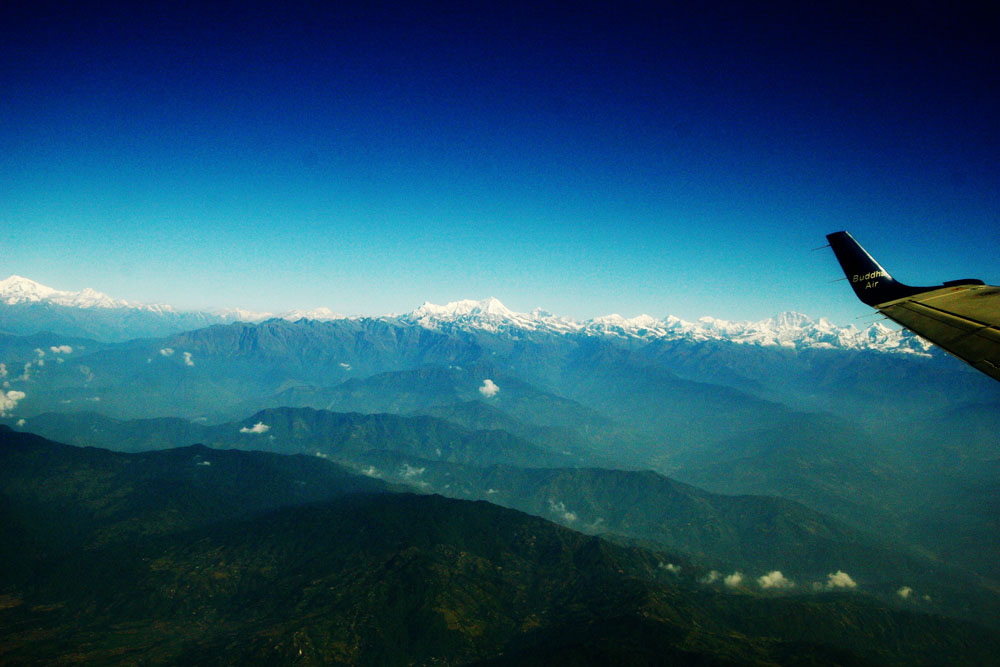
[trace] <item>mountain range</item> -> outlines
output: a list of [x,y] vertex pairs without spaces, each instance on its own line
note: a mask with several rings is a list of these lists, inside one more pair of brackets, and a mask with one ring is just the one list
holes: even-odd
[[[604,336],[645,340],[730,341],[747,344],[805,349],[835,349],[874,350],[892,353],[928,355],[933,347],[920,338],[877,322],[860,331],[852,325],[840,327],[821,317],[817,322],[799,313],[786,313],[758,322],[733,322],[706,316],[693,323],[671,316],[659,319],[646,315],[630,318],[614,314],[580,322],[537,309],[528,314],[511,311],[493,297],[482,301],[460,300],[442,306],[426,303],[407,314],[373,318],[447,330],[480,330],[498,332]],[[90,288],[78,292],[60,291],[14,274],[0,282],[0,331],[22,335],[50,331],[108,342],[122,341],[140,337],[165,336],[209,325],[231,322],[262,322],[269,319],[329,321],[348,318],[325,307],[308,310],[293,310],[278,314],[229,308],[209,312],[179,311],[170,305],[138,303],[117,299]]]
[[683,557],[666,551],[621,546],[492,504],[401,493],[320,458],[188,447],[137,454],[65,446],[0,427],[0,563],[0,663],[47,662],[198,664],[609,664],[985,664],[1000,650],[1000,634],[982,626],[895,607],[844,586],[851,578],[842,572],[830,573],[824,586],[807,592],[788,587],[781,572],[771,572],[753,585],[737,586]]

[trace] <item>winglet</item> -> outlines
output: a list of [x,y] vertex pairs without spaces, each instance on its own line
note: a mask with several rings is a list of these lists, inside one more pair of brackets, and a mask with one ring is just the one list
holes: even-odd
[[856,295],[863,303],[874,307],[880,304],[924,291],[925,288],[915,288],[895,281],[887,271],[846,231],[827,234],[827,239]]

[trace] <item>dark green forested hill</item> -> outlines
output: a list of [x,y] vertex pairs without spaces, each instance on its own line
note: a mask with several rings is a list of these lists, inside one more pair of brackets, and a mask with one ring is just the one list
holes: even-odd
[[688,568],[685,558],[615,545],[512,510],[485,503],[390,492],[383,484],[350,474],[322,459],[191,447],[136,455],[70,447],[0,428],[0,527],[4,533],[0,587],[0,663],[173,664],[464,664],[468,663],[775,664],[984,664],[1000,650],[997,633],[963,622],[891,610],[864,595],[763,596],[679,582],[663,565],[667,558]]

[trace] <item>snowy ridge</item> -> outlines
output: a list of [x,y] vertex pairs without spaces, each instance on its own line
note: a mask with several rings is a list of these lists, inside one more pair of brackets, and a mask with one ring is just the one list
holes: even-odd
[[265,311],[254,311],[238,308],[231,308],[215,311],[211,314],[229,323],[233,321],[255,323],[277,318],[293,322],[305,319],[323,321],[329,321],[341,319],[346,319],[346,316],[335,312],[325,307],[320,307],[315,309],[305,310],[293,310],[277,314]]
[[326,307],[321,307],[308,310],[294,310],[283,313],[277,317],[290,321],[296,321],[304,319],[322,321],[331,321],[341,319],[348,319],[344,314],[337,313]]
[[494,297],[483,301],[467,300],[452,302],[443,306],[427,303],[410,313],[396,318],[400,321],[433,329],[454,328],[470,331],[479,330],[495,333],[517,330],[543,332],[560,335],[573,333],[645,340],[729,341],[741,344],[784,347],[794,349],[834,349],[875,350],[885,352],[926,355],[933,346],[928,342],[906,331],[895,330],[878,322],[861,331],[856,326],[839,327],[823,317],[816,321],[801,313],[788,312],[757,322],[736,322],[704,316],[696,322],[689,322],[673,316],[661,320],[645,314],[630,318],[614,314],[579,322],[537,309],[531,313],[517,313],[507,308]]
[[396,318],[407,324],[414,324],[428,328],[439,328],[444,324],[466,329],[496,332],[514,329],[528,331],[552,331],[564,333],[581,329],[580,325],[567,318],[562,318],[538,309],[529,314],[513,312],[493,296],[482,301],[468,300],[455,301],[442,306],[426,302],[411,313]]
[[175,313],[170,305],[134,303],[114,298],[90,288],[75,292],[57,290],[20,276],[13,275],[0,282],[0,301],[8,305],[14,305],[26,303],[44,303],[77,308],[131,309],[162,313]]
[[276,317],[273,313],[267,312],[253,311],[240,308],[228,308],[220,310],[214,311],[210,313],[224,321],[255,322],[264,321]]
[[[823,318],[814,320],[800,313],[788,312],[757,322],[736,322],[709,317],[689,322],[673,316],[660,319],[645,314],[630,318],[614,314],[580,322],[539,309],[526,313],[513,312],[494,296],[480,301],[468,299],[437,305],[427,302],[408,314],[380,318],[405,324],[434,329],[516,335],[525,332],[553,335],[582,335],[612,337],[639,341],[680,340],[693,342],[726,341],[742,344],[802,349],[876,350],[881,352],[928,355],[933,345],[909,332],[896,330],[878,322],[862,330],[852,325],[840,327]],[[334,321],[349,318],[324,307],[307,310],[293,310],[278,314],[234,308],[207,313],[179,313],[171,306],[134,303],[114,298],[89,288],[76,292],[61,291],[15,275],[0,282],[0,303],[10,305],[45,303],[80,309],[131,309],[174,318],[195,317],[200,324],[190,321],[189,326],[203,326],[212,322],[261,322],[269,319]]]
[[[13,275],[0,282],[0,301],[6,305],[37,304],[44,303],[72,308],[131,309],[157,314],[179,314],[172,306],[161,304],[147,304],[117,299],[90,288],[75,292],[58,290],[21,276]],[[291,321],[297,321],[302,319],[323,320],[345,319],[345,316],[323,307],[307,310],[292,310],[276,315],[269,312],[261,312],[238,308],[229,308],[207,313],[194,313],[214,317],[223,322],[241,321],[246,322],[259,322],[278,317]]]

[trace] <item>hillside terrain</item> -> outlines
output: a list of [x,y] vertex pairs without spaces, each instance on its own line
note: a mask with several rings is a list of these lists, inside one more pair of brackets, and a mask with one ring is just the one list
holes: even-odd
[[0,515],[6,535],[0,612],[0,661],[154,662],[216,664],[247,662],[375,664],[574,661],[685,662],[736,664],[983,663],[1000,647],[996,633],[957,621],[891,609],[862,594],[770,595],[750,592],[730,593],[676,574],[694,566],[679,556],[614,545],[496,505],[391,492],[377,481],[351,475],[322,459],[191,448],[136,454],[74,448],[0,428]]

